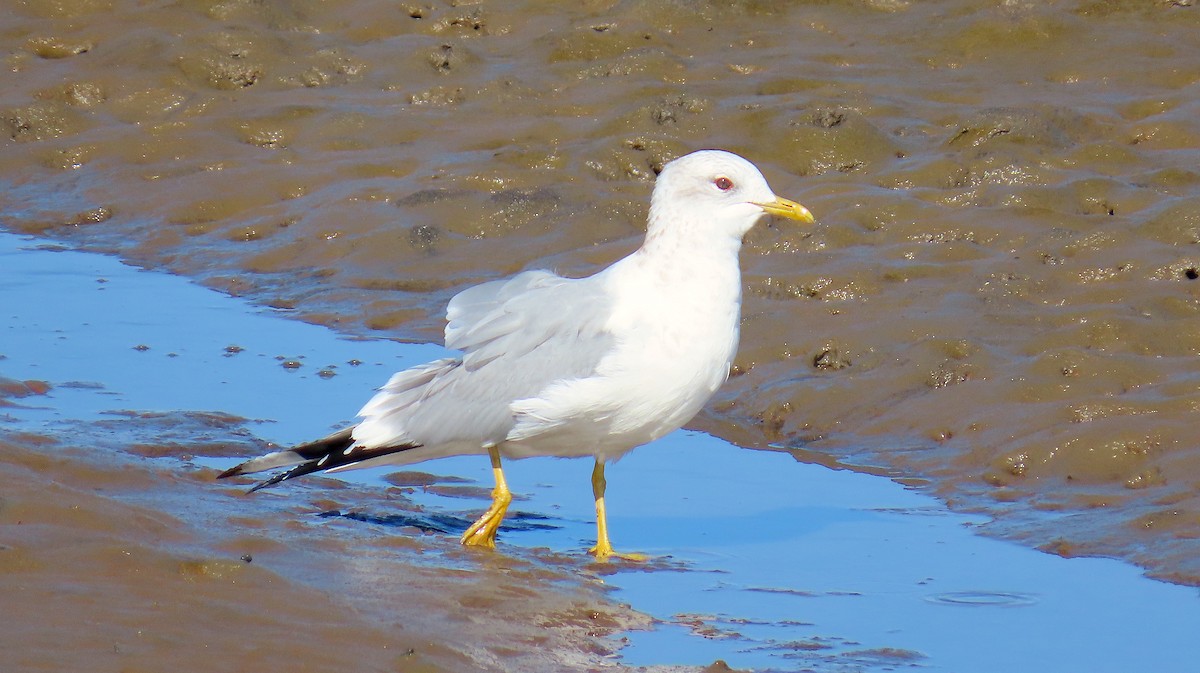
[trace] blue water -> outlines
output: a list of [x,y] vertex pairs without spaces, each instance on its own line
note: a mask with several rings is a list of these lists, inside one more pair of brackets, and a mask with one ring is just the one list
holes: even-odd
[[[581,582],[603,581],[615,588],[613,598],[662,620],[655,630],[631,633],[622,659],[628,664],[706,664],[721,658],[736,668],[804,670],[1063,671],[1193,671],[1200,660],[1198,591],[1146,579],[1137,568],[1109,559],[1064,559],[978,535],[972,530],[985,519],[949,512],[940,502],[883,478],[798,463],[789,453],[745,450],[700,433],[680,431],[635,452],[608,470],[608,499],[614,545],[622,550],[647,552],[659,558],[647,568],[623,564],[612,574],[581,573]],[[32,407],[0,412],[0,426],[53,432],[64,424],[101,418],[111,411],[217,410],[257,420],[256,435],[282,444],[310,439],[341,426],[391,371],[444,354],[437,346],[351,340],[161,273],[138,271],[106,256],[40,248],[38,242],[0,233],[0,376],[51,381],[51,395],[21,400]],[[582,554],[594,538],[589,461],[534,459],[508,464],[509,485],[523,497],[513,507],[543,524],[502,530],[501,544]],[[485,457],[438,460],[415,469],[470,478],[490,489],[490,471]],[[414,495],[432,510],[460,511],[472,502],[420,493]],[[365,490],[381,484],[377,470],[345,475]],[[281,366],[284,358],[303,363],[297,370]],[[209,464],[224,467],[234,461],[212,459]]]

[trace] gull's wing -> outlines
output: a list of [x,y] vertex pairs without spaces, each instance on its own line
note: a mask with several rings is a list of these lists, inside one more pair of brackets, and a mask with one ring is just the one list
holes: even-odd
[[436,454],[435,447],[470,442],[474,448],[504,440],[515,423],[512,402],[536,397],[554,383],[593,376],[601,359],[613,349],[615,339],[607,329],[613,303],[600,278],[567,279],[546,271],[528,271],[507,280],[490,282],[464,290],[453,298],[447,308],[446,346],[463,351],[461,358],[444,359],[397,373],[359,413],[363,419],[354,432],[356,443],[372,446],[401,442],[418,443]]
[[484,365],[498,357],[523,355],[574,322],[585,330],[594,314],[570,310],[579,306],[575,301],[566,306],[560,305],[573,295],[586,294],[586,283],[573,279],[566,279],[548,271],[536,270],[522,273],[510,279],[488,282],[466,289],[452,298],[447,307],[445,335],[445,346],[449,348],[464,351],[463,364],[473,369]]
[[548,271],[536,270],[522,273],[510,279],[482,284],[459,293],[449,303],[447,309],[446,347],[463,351],[462,363],[467,370],[474,371],[493,365],[494,371],[531,382],[537,389],[524,386],[524,396],[532,395],[550,381],[591,376],[602,357],[610,351],[614,342],[608,323],[613,307],[613,298],[605,291],[602,275],[578,279],[564,278]]

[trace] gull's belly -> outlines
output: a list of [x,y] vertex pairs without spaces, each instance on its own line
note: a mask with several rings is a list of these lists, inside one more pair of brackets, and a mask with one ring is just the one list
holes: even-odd
[[737,343],[736,324],[708,334],[685,333],[645,335],[643,339],[627,340],[602,362],[595,376],[550,385],[538,399],[524,402],[521,410],[526,416],[518,421],[518,432],[501,449],[512,458],[532,455],[597,456],[604,460],[615,460],[633,448],[663,436],[690,421],[725,380]]
[[638,427],[653,439],[686,424],[703,406],[726,379],[737,344],[736,326],[730,325],[723,329],[705,333],[690,330],[670,335],[660,335],[653,340],[654,346],[641,349],[638,354],[625,356],[626,365],[620,383],[627,401],[622,410],[622,420],[617,423],[618,427]]
[[508,455],[596,456],[604,460],[616,459],[634,447],[654,440],[690,421],[724,381],[737,346],[740,305],[740,279],[735,255],[715,258],[697,266],[655,263],[644,255],[633,255],[611,267],[605,282],[614,308],[604,326],[615,342],[590,376],[554,381],[534,397],[515,401],[512,406],[515,424],[501,450]]

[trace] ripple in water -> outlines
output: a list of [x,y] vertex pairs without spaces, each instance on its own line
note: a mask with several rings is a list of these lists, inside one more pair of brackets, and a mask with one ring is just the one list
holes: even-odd
[[932,603],[959,606],[982,607],[1018,607],[1032,605],[1038,601],[1035,595],[1013,592],[966,591],[959,592],[947,592],[928,596],[927,600]]

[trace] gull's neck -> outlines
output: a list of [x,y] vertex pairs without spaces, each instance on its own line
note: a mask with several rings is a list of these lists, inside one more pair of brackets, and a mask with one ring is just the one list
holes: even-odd
[[728,234],[708,220],[711,215],[684,208],[670,208],[656,202],[651,208],[646,237],[639,252],[652,260],[685,259],[709,263],[732,260],[735,264],[742,245],[741,237]]

